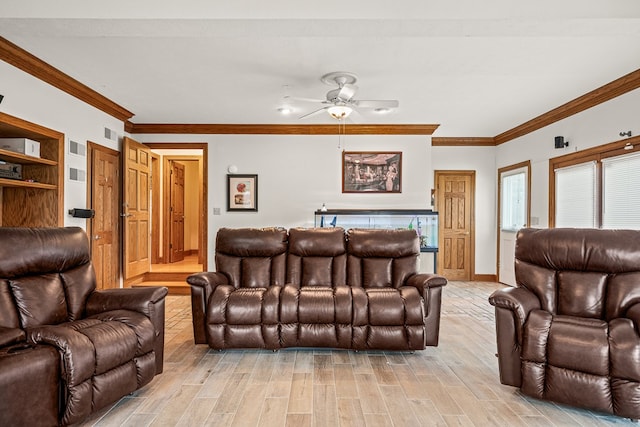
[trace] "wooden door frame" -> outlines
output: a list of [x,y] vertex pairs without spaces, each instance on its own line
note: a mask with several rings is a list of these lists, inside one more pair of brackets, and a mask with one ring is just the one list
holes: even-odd
[[[475,208],[476,186],[476,170],[434,170],[434,185],[436,188],[436,198],[438,195],[438,189],[437,191],[438,180],[440,176],[454,175],[458,176],[463,175],[468,175],[470,180],[472,195],[470,199],[470,246],[469,251],[470,273],[470,280],[472,281],[485,279],[484,275],[480,276],[476,276],[475,271],[475,229]],[[442,249],[440,246],[440,240],[443,235],[442,230],[442,221],[439,219],[438,231],[439,241],[438,243],[439,247],[437,255],[438,259],[436,263],[440,266],[444,266],[443,254]],[[436,209],[438,205],[438,200],[434,200]]]
[[160,253],[159,244],[160,227],[153,226],[160,224],[160,208],[159,210],[160,193],[154,190],[160,187],[161,177],[160,156],[152,152],[151,154],[152,186],[152,204],[151,219],[152,223],[151,240],[151,263],[156,264],[163,263],[164,260]]
[[[121,241],[121,234],[120,207],[122,204],[122,172],[121,168],[122,160],[122,155],[120,151],[114,150],[88,140],[87,142],[86,163],[87,176],[86,195],[87,204],[91,209],[95,208],[92,205],[92,185],[94,176],[93,163],[93,157],[94,151],[101,151],[114,156],[118,158],[117,166],[118,170],[117,182],[115,188],[118,194],[117,200],[115,204],[113,223],[116,224],[117,229],[114,241],[117,247],[118,277],[120,287],[122,285],[124,274],[123,275],[122,252],[120,243]],[[90,248],[92,248],[91,237],[93,234],[92,219],[88,218],[86,221],[86,227],[87,235],[90,241]]]
[[[200,185],[201,190],[199,193],[201,210],[199,221],[199,243],[200,249],[198,262],[203,265],[203,271],[206,271],[208,267],[208,204],[208,143],[153,143],[149,142],[144,144],[151,149],[167,149],[171,150],[190,149],[198,149],[202,150],[202,156],[188,155],[173,155],[163,156],[163,199],[168,200],[167,190],[169,187],[167,180],[166,168],[168,164],[168,160],[198,160],[201,180]],[[168,234],[163,232],[163,261],[168,263]],[[166,231],[167,223],[167,215],[164,215],[163,223],[163,227]]]
[[500,246],[501,226],[501,208],[502,204],[501,189],[501,176],[503,173],[518,169],[525,168],[527,169],[527,201],[526,226],[530,227],[531,209],[531,161],[527,160],[519,163],[503,167],[498,169],[497,178],[497,184],[498,188],[497,193],[497,228],[496,237],[497,241],[496,252],[496,281],[500,282],[500,252],[501,244]]

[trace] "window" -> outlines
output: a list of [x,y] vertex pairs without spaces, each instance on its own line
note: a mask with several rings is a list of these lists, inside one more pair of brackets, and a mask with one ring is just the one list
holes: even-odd
[[527,224],[526,176],[525,171],[519,171],[514,173],[502,175],[502,181],[501,186],[502,190],[501,217],[501,230],[516,231]]
[[555,170],[556,190],[556,219],[555,223],[556,227],[581,227],[592,228],[596,227],[596,162],[588,162],[580,164],[566,167]]
[[556,158],[550,160],[550,167],[553,172],[550,182],[550,227],[575,227],[621,229],[640,229],[640,138],[635,137],[624,141],[617,142]]
[[603,159],[603,205],[602,228],[616,229],[640,229],[640,153],[630,154]]

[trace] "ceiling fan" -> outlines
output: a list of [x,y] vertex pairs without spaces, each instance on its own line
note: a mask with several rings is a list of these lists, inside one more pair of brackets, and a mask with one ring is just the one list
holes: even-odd
[[358,88],[355,84],[357,81],[357,77],[354,73],[348,72],[332,72],[322,76],[321,81],[327,85],[336,86],[338,87],[326,93],[326,99],[316,99],[292,97],[287,97],[294,100],[324,104],[324,106],[300,117],[301,120],[321,113],[325,111],[332,117],[337,120],[344,120],[352,113],[358,114],[358,109],[372,109],[378,112],[386,112],[399,106],[398,100],[359,100],[354,98]]

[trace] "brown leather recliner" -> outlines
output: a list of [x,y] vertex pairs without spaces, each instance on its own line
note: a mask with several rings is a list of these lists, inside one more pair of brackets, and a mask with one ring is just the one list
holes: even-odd
[[528,396],[640,420],[640,231],[624,230],[560,229],[523,229],[517,234],[515,257],[516,287],[495,291],[488,300],[495,307],[498,356],[501,383],[518,387]]
[[88,239],[83,230],[77,227],[32,229],[0,228],[0,425],[52,425],[77,423],[92,413],[149,383],[163,368],[164,326],[164,300],[168,290],[163,287],[151,288],[96,290],[96,282],[90,256]]
[[342,228],[294,228],[288,232],[281,228],[251,229],[223,229],[218,230],[216,244],[216,271],[193,274],[187,279],[192,291],[192,307],[195,343],[207,343],[214,349],[241,348],[324,347],[354,349],[417,350],[438,344],[441,291],[447,280],[436,274],[418,274],[419,239],[414,230],[349,230],[346,234]]

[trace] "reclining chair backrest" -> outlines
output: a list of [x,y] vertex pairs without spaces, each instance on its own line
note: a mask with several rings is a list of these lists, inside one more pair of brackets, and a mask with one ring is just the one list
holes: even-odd
[[287,258],[287,283],[300,287],[309,286],[323,286],[332,287],[346,285],[346,245],[344,229],[338,228],[296,228],[289,230],[289,250]]
[[57,324],[83,318],[86,300],[96,287],[95,275],[91,262],[88,238],[83,230],[77,227],[59,228],[18,228],[0,227],[0,326],[27,328],[49,324]]
[[408,277],[417,274],[420,250],[418,234],[413,230],[382,230],[352,229],[347,232],[348,259],[347,264],[347,281],[350,286],[370,288],[379,288],[390,287],[397,288],[403,285]]
[[287,246],[287,231],[282,228],[250,228],[236,229],[222,228],[217,232],[216,245],[216,271],[223,273],[228,277],[230,284],[236,288],[261,287],[267,285],[284,285],[285,279],[285,265]]
[[523,229],[518,232],[515,253],[515,271],[517,284],[530,290],[540,299],[543,309],[553,314],[568,315],[607,320],[623,316],[628,308],[633,304],[640,301],[640,231],[630,230],[614,230],[557,228],[555,229]]

